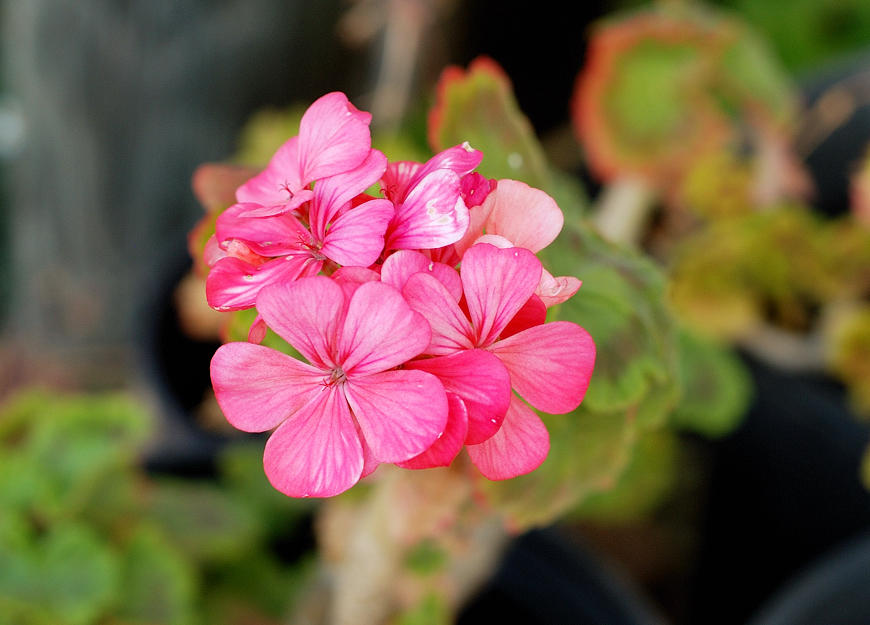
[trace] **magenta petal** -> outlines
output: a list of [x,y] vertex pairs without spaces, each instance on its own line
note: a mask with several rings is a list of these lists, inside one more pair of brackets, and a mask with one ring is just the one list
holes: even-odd
[[529,299],[501,332],[501,338],[506,338],[531,327],[545,323],[546,319],[547,309],[542,300],[534,294]]
[[403,201],[408,190],[411,182],[415,177],[417,172],[421,169],[422,164],[410,161],[395,161],[388,164],[382,179],[381,183],[385,196],[393,202],[399,204]]
[[576,408],[583,399],[591,377],[595,359],[595,344],[585,329],[571,322],[557,321],[532,327],[493,344],[490,349],[505,365],[510,373],[513,388],[534,407],[547,413],[558,414],[568,412]]
[[448,408],[447,398],[443,387],[436,377],[422,371],[396,370],[355,377],[349,376],[344,388],[347,399],[374,457],[381,462],[401,462],[418,455],[431,446],[446,427]]
[[468,174],[479,165],[483,157],[483,152],[472,148],[467,142],[444,150],[435,155],[431,158],[416,171],[414,177],[409,186],[414,185],[434,171],[440,169],[450,170],[457,174],[460,178]]
[[289,214],[283,214],[270,217],[256,218],[241,216],[247,212],[248,204],[236,204],[228,209],[218,217],[216,225],[216,236],[221,243],[230,240],[243,240],[253,252],[265,256],[280,256],[305,249],[304,245],[312,241],[309,232],[295,217]]
[[408,469],[422,469],[445,466],[449,466],[462,448],[467,434],[467,411],[464,403],[458,396],[447,392],[448,406],[448,416],[445,430],[428,449],[421,454],[403,462],[397,463],[400,467]]
[[281,146],[273,156],[265,170],[247,181],[236,190],[236,198],[238,202],[248,202],[258,204],[262,206],[280,206],[291,200],[293,194],[306,185],[300,178],[298,156],[298,141],[297,137],[292,137]]
[[348,100],[345,94],[338,92],[332,92],[318,98],[307,110],[300,123],[299,140],[299,161],[302,180],[306,183],[348,171],[360,165],[369,154],[371,147],[371,140],[369,126],[371,115],[358,110]]
[[272,260],[256,267],[237,258],[227,257],[217,261],[208,274],[206,282],[206,297],[210,306],[220,311],[239,310],[253,307],[261,289],[270,284],[293,281],[310,269],[311,258],[307,256],[287,256]]
[[264,454],[264,466],[267,477],[276,489],[292,497],[329,497],[347,490],[359,480],[363,469],[363,449],[347,404],[341,392],[334,387],[327,390],[319,389],[313,400],[301,409],[293,418],[286,421],[275,431],[266,443]]
[[320,252],[338,264],[365,267],[374,263],[380,256],[384,246],[384,234],[388,225],[394,214],[393,204],[386,199],[375,199],[364,203],[341,214],[326,234],[323,245]]
[[345,299],[341,287],[326,276],[313,276],[290,283],[271,286],[263,289],[257,300],[257,308],[269,327],[288,342],[313,364],[326,369],[334,368],[332,344],[344,309]]
[[552,242],[560,232],[564,221],[563,214],[554,200],[541,190],[530,187],[522,182],[511,180],[499,180],[495,191],[489,194],[485,203],[492,206],[485,228],[488,233],[500,235],[510,240],[518,247],[522,247],[537,253]]
[[555,277],[545,270],[542,273],[541,280],[536,290],[536,295],[538,295],[546,307],[548,308],[566,301],[578,291],[582,283],[578,278],[571,276],[565,276]]
[[485,477],[491,480],[504,480],[528,473],[536,469],[545,460],[549,450],[549,435],[541,419],[516,396],[512,396],[511,403],[501,428],[495,435],[479,445],[470,445],[466,448],[473,463]]
[[530,297],[539,283],[542,269],[540,261],[528,249],[518,248],[499,249],[489,244],[477,244],[468,249],[463,257],[461,269],[461,279],[470,317],[478,338],[477,346],[484,346],[492,343]]
[[294,359],[287,355],[263,346],[240,342],[224,344],[217,351],[211,361],[211,379],[217,401],[228,421],[238,429],[250,432],[266,431],[275,427],[311,400],[313,394],[320,391],[319,381],[325,376],[322,371]]
[[426,273],[416,273],[409,278],[403,290],[403,294],[410,307],[424,316],[431,329],[431,341],[424,353],[435,355],[444,355],[475,347],[472,341],[473,330],[469,322],[450,292],[434,277]]
[[412,361],[406,364],[406,368],[426,371],[436,376],[442,383],[448,394],[455,394],[462,399],[466,409],[468,422],[466,444],[478,444],[492,436],[500,427],[510,402],[511,394],[511,381],[508,371],[498,358],[491,353],[481,350],[467,350],[446,356]]
[[441,169],[429,174],[411,189],[404,201],[396,207],[396,214],[387,234],[387,249],[432,249],[448,245],[459,240],[467,230],[469,222],[468,210],[460,196],[460,183],[458,175],[451,170]]
[[382,265],[381,274],[382,281],[396,288],[401,291],[411,276],[416,273],[429,273],[445,286],[457,302],[462,296],[462,285],[458,272],[448,265],[431,260],[421,253],[413,250],[399,250],[388,257]]
[[332,176],[318,181],[314,190],[314,198],[309,209],[309,221],[312,232],[317,238],[321,239],[325,237],[328,225],[333,221],[340,210],[355,197],[361,194],[380,179],[386,168],[387,160],[385,156],[377,150],[371,150],[361,165],[350,171]]
[[364,375],[393,368],[420,354],[429,344],[431,333],[425,318],[413,311],[397,290],[381,282],[367,282],[356,289],[349,303],[343,327],[338,335],[336,355],[337,361],[348,375]]

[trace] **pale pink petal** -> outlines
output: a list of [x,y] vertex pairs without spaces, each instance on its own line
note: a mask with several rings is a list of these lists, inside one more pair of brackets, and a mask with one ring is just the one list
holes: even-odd
[[513,242],[500,235],[492,234],[484,234],[477,238],[474,242],[475,245],[479,243],[486,243],[494,246],[500,249],[506,249],[516,247]]
[[462,296],[462,286],[458,271],[443,263],[432,261],[420,252],[409,250],[399,250],[389,256],[382,265],[381,274],[381,280],[401,291],[410,277],[416,273],[427,273],[431,275],[444,285],[457,302]]
[[267,442],[264,451],[264,466],[267,477],[276,489],[292,497],[329,497],[347,490],[359,480],[363,469],[363,449],[347,404],[342,394],[336,387],[318,390],[313,401],[302,408],[293,418],[286,421],[274,432]]
[[343,388],[354,415],[375,458],[381,462],[401,462],[418,455],[431,446],[438,437],[444,432],[447,420],[448,405],[445,391],[436,377],[422,371],[396,370],[349,378]]
[[551,197],[542,191],[531,187],[522,182],[513,180],[499,180],[495,191],[489,194],[485,204],[493,204],[488,219],[484,226],[487,233],[501,235],[513,242],[516,246],[526,248],[536,253],[551,243],[560,232],[564,221],[562,211]]
[[512,396],[511,403],[501,428],[495,435],[479,445],[470,445],[466,448],[473,463],[485,477],[491,480],[501,480],[513,478],[533,471],[545,460],[549,450],[549,435],[543,423],[537,415],[516,396]]
[[265,256],[280,256],[306,249],[305,245],[311,242],[310,232],[291,214],[283,214],[270,217],[256,218],[242,216],[249,204],[236,204],[228,209],[218,217],[216,225],[216,236],[221,243],[234,239],[243,240],[253,252]]
[[203,254],[203,259],[207,266],[212,267],[219,260],[227,256],[226,252],[221,248],[216,236],[215,235],[211,235],[206,242]]
[[434,277],[425,273],[416,273],[409,278],[402,292],[408,304],[428,321],[432,334],[430,343],[425,350],[425,354],[444,355],[475,347],[472,341],[473,330],[467,318],[450,292]]
[[500,337],[503,339],[534,326],[543,324],[546,321],[547,309],[542,300],[534,294],[529,299],[501,332]]
[[595,358],[595,345],[587,331],[573,322],[557,321],[532,327],[493,344],[490,349],[505,365],[510,373],[513,388],[534,407],[545,412],[555,414],[568,412],[576,408],[583,399],[592,374]]
[[322,180],[318,180],[314,190],[314,197],[309,210],[309,221],[313,235],[322,240],[326,235],[327,227],[335,218],[341,209],[356,196],[362,193],[380,179],[385,170],[387,163],[386,157],[377,150],[371,150],[361,165],[347,172],[331,176]]
[[210,306],[218,311],[240,310],[250,308],[255,305],[260,290],[266,285],[293,281],[312,269],[310,256],[286,256],[255,266],[236,258],[228,257],[219,260],[211,269],[206,280],[206,297]]
[[375,282],[380,281],[380,276],[375,270],[361,267],[348,266],[341,267],[334,272],[331,277],[336,283],[340,285],[344,293],[346,302],[349,302],[353,294],[359,286],[367,282]]
[[453,243],[461,238],[468,228],[469,218],[468,210],[460,197],[459,178],[452,170],[440,169],[429,174],[411,189],[403,203],[396,206],[396,214],[388,230],[386,248],[391,249],[429,249],[441,247]]
[[299,163],[302,180],[306,183],[348,171],[360,165],[369,154],[371,147],[370,126],[371,114],[359,110],[349,102],[345,94],[338,92],[333,92],[322,96],[309,107],[300,122],[299,141]]
[[412,309],[395,288],[381,282],[367,282],[356,289],[349,303],[344,324],[337,336],[336,349],[336,361],[348,375],[365,375],[390,369],[404,363],[422,352],[430,342],[431,334],[429,326],[424,317]]
[[540,282],[536,290],[536,295],[540,297],[546,307],[548,308],[566,301],[578,291],[582,283],[578,278],[571,276],[565,276],[555,277],[545,270],[543,270]]
[[192,176],[192,188],[195,196],[208,213],[216,213],[234,203],[235,199],[235,191],[238,187],[258,174],[259,170],[248,167],[222,163],[205,163],[197,167]]
[[448,393],[456,394],[462,399],[467,411],[468,428],[466,444],[480,443],[492,436],[500,427],[509,404],[511,395],[511,385],[510,376],[504,365],[492,354],[482,350],[467,350],[446,356],[412,361],[406,364],[405,368],[426,371],[436,376],[441,382]]
[[478,337],[477,346],[484,346],[492,343],[530,297],[539,283],[542,268],[539,260],[527,249],[519,248],[499,249],[489,244],[477,244],[468,249],[463,257],[460,275],[471,321]]
[[219,347],[211,361],[211,380],[217,401],[229,423],[238,429],[249,432],[259,432],[271,429],[293,414],[312,399],[313,395],[320,392],[319,382],[324,376],[324,372],[278,351],[263,346],[241,342],[233,342]]
[[280,206],[291,200],[294,194],[304,187],[305,183],[301,180],[298,158],[298,141],[297,137],[292,137],[281,146],[273,156],[265,170],[247,181],[236,190],[236,201],[241,202],[249,202],[264,206]]
[[257,308],[269,327],[296,349],[313,364],[324,369],[335,368],[333,342],[341,322],[346,299],[340,286],[326,276],[314,276],[301,279],[291,283],[274,285],[263,289],[257,300]]
[[458,396],[448,392],[447,396],[448,402],[448,416],[444,431],[428,449],[421,454],[403,462],[397,463],[400,467],[408,469],[422,469],[445,466],[449,466],[462,448],[467,434],[467,411],[464,403]]
[[469,208],[469,226],[461,239],[454,243],[454,247],[460,258],[476,241],[480,237],[484,234],[484,226],[494,205],[492,202],[484,202],[482,205]]
[[375,199],[360,205],[340,215],[326,234],[320,252],[338,264],[365,267],[374,263],[380,256],[384,247],[384,234],[388,225],[394,214],[394,207],[387,199]]

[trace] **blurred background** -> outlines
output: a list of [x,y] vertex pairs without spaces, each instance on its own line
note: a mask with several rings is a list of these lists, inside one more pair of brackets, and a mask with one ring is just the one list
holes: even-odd
[[[715,370],[693,406],[668,395],[668,436],[619,448],[620,461],[564,515],[559,537],[535,535],[504,566],[522,566],[523,549],[557,554],[552,584],[574,599],[551,599],[570,610],[583,587],[596,588],[621,608],[600,622],[741,623],[867,623],[870,615],[866,591],[870,566],[870,496],[862,480],[870,406],[870,4],[860,0],[723,0],[714,3],[605,1],[582,3],[432,0],[180,0],[172,3],[149,0],[4,0],[0,17],[0,321],[0,450],[0,623],[286,623],[297,582],[311,569],[312,508],[271,493],[260,472],[258,443],[226,431],[209,391],[208,362],[221,339],[192,270],[187,234],[205,214],[190,185],[196,167],[211,161],[264,165],[275,148],[293,133],[303,107],[327,91],[343,90],[359,108],[373,112],[375,143],[392,158],[428,158],[426,119],[442,69],[487,55],[503,68],[559,188],[580,218],[657,267],[629,284],[661,290],[656,304],[625,304],[670,319],[698,335],[706,360],[649,349],[641,376],[664,380],[680,358],[683,388],[706,383],[691,377],[692,361]],[[571,613],[546,614],[508,567],[464,611],[464,622],[578,622]],[[631,325],[639,343],[660,345],[658,320]],[[814,610],[835,609],[844,620],[796,605],[816,587],[824,588]],[[594,553],[594,563],[560,563],[560,552]],[[620,347],[596,336],[593,309],[585,320],[601,351]],[[610,502],[590,500],[620,483],[628,488]],[[653,391],[637,391],[638,402],[654,403]],[[51,586],[65,589],[37,609]],[[632,351],[614,369],[641,361]],[[604,392],[591,398],[592,410],[605,405]],[[605,573],[583,576],[603,560]],[[829,563],[840,548],[847,562]],[[612,386],[628,396],[628,380]],[[78,559],[76,575],[63,564]]]

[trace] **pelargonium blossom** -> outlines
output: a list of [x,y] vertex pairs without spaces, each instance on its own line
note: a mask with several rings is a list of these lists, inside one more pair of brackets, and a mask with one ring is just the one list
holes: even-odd
[[211,375],[217,401],[231,425],[244,431],[258,432],[276,428],[265,446],[264,463],[266,474],[275,488],[294,497],[328,497],[348,489],[379,462],[404,462],[429,448],[444,431],[447,415],[447,398],[440,380],[424,371],[395,369],[427,348],[432,334],[424,318],[410,308],[397,290],[383,282],[369,281],[354,286],[349,297],[335,280],[322,275],[262,289],[256,307],[268,325],[306,358],[307,364],[267,347],[243,342],[221,345],[211,363]]

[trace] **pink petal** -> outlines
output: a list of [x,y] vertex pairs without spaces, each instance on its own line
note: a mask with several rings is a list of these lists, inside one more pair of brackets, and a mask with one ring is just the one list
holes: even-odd
[[564,221],[563,214],[554,200],[541,190],[530,187],[524,183],[513,180],[499,180],[495,191],[489,194],[485,203],[492,206],[485,228],[487,233],[501,235],[513,242],[515,246],[526,248],[536,253],[551,243],[560,232]]
[[349,102],[345,94],[338,92],[331,92],[321,97],[313,103],[302,117],[299,134],[299,160],[301,179],[306,183],[349,171],[359,166],[369,154],[371,147],[370,126],[371,114],[360,111]]
[[462,177],[461,182],[461,192],[464,201],[469,208],[480,206],[495,188],[495,181],[486,178],[477,172],[473,172]]
[[493,207],[493,202],[483,204],[469,209],[469,226],[461,239],[454,244],[456,251],[460,257],[484,234],[484,226]]
[[466,407],[462,400],[456,395],[447,392],[448,406],[448,416],[444,431],[428,449],[421,454],[406,461],[398,463],[400,467],[408,469],[422,469],[445,466],[449,466],[462,448],[466,437],[468,424]]
[[323,245],[320,252],[338,264],[365,267],[374,263],[380,256],[384,247],[384,234],[388,225],[394,214],[394,207],[387,199],[375,199],[364,203],[340,215],[326,234]]
[[469,219],[468,210],[460,197],[459,178],[452,170],[440,169],[429,174],[411,189],[403,203],[396,206],[396,215],[388,230],[386,248],[391,249],[429,249],[441,247],[453,243],[461,238],[468,228]]
[[582,283],[578,278],[571,276],[566,276],[554,277],[547,271],[543,269],[540,283],[536,290],[536,294],[543,301],[544,305],[548,308],[566,301],[578,291]]
[[286,256],[255,266],[236,258],[227,257],[220,260],[211,268],[206,281],[206,294],[209,305],[219,311],[240,310],[253,307],[260,291],[265,285],[292,281],[312,270],[312,258],[305,256]]
[[501,428],[493,437],[478,445],[467,445],[468,453],[474,465],[490,480],[504,480],[528,473],[536,469],[545,460],[549,450],[549,435],[543,423],[537,415],[516,396],[512,396],[510,405]]
[[259,314],[258,314],[254,321],[249,329],[247,340],[251,343],[257,344],[261,344],[265,337],[268,328],[265,322]]
[[238,429],[249,432],[261,432],[275,427],[310,401],[313,395],[320,392],[319,382],[324,376],[324,372],[278,351],[263,346],[240,342],[224,344],[217,351],[211,361],[211,379],[217,401],[228,421]]
[[346,401],[339,389],[334,387],[327,390],[319,390],[312,401],[301,409],[293,418],[286,421],[275,431],[266,443],[264,454],[264,466],[267,477],[276,489],[292,497],[329,497],[347,490],[359,480],[363,469],[363,449]]
[[444,150],[433,156],[415,172],[414,178],[409,183],[409,187],[413,186],[436,170],[443,169],[453,171],[461,178],[468,174],[478,166],[483,158],[483,152],[472,148],[467,142]]
[[380,179],[385,170],[387,163],[386,157],[377,150],[371,150],[361,165],[350,171],[332,176],[318,181],[314,190],[314,197],[309,210],[309,221],[313,235],[321,240],[326,236],[327,226],[333,221],[340,210],[355,197],[362,193]]
[[420,371],[396,370],[361,376],[349,376],[344,391],[354,415],[375,458],[382,462],[401,462],[418,455],[430,447],[445,430],[448,410],[447,398],[442,385],[433,375]]
[[349,303],[344,324],[337,337],[336,361],[348,375],[365,375],[390,369],[404,363],[422,352],[430,342],[431,332],[424,317],[411,309],[400,293],[392,287],[381,282],[369,282],[357,287]]
[[565,413],[575,409],[583,399],[591,377],[595,359],[595,345],[587,331],[573,322],[557,321],[532,327],[495,343],[489,348],[505,365],[510,373],[513,388],[534,407],[545,412],[555,414]]
[[255,253],[265,256],[280,256],[306,249],[305,244],[311,242],[310,232],[291,214],[283,214],[270,217],[256,218],[242,216],[251,204],[236,204],[228,209],[218,217],[216,227],[216,236],[221,243],[234,239],[243,240]]
[[488,244],[478,244],[471,247],[464,255],[460,274],[471,321],[478,337],[477,346],[484,346],[492,343],[530,297],[539,283],[542,268],[539,260],[528,250],[521,248],[500,249]]
[[506,368],[493,354],[480,350],[467,350],[446,356],[412,361],[406,364],[405,368],[426,371],[436,376],[442,383],[448,394],[455,394],[461,398],[466,409],[468,422],[466,444],[480,443],[492,436],[500,427],[510,402],[511,392],[510,376]]
[[420,252],[409,250],[398,250],[387,258],[382,265],[381,274],[381,280],[401,291],[411,276],[416,273],[427,273],[431,275],[444,285],[457,302],[462,296],[462,286],[458,271],[443,263],[432,261]]
[[506,338],[531,327],[545,323],[546,319],[547,309],[542,300],[534,294],[529,299],[517,313],[500,334],[501,338]]
[[409,278],[403,290],[403,294],[410,307],[422,315],[428,322],[431,329],[431,341],[424,353],[433,355],[444,355],[475,347],[472,341],[473,330],[467,318],[450,292],[434,277],[425,273],[416,273]]
[[349,302],[353,294],[359,286],[367,282],[375,282],[380,281],[380,275],[375,271],[361,267],[345,266],[347,267],[341,267],[334,272],[331,277],[335,282],[341,286],[345,296],[345,301]]
[[393,202],[399,205],[404,199],[406,194],[409,189],[410,182],[414,179],[422,164],[410,161],[398,161],[388,163],[387,167],[383,176],[381,183],[385,196]]
[[312,199],[313,193],[310,189],[305,188],[297,190],[291,198],[283,203],[262,205],[248,202],[243,203],[246,207],[244,211],[240,212],[239,217],[256,218],[269,217],[291,213],[297,213],[300,206]]
[[300,178],[298,155],[298,141],[297,137],[292,137],[281,146],[275,153],[264,171],[253,177],[238,188],[235,193],[237,202],[249,202],[264,206],[282,206],[292,199],[293,195],[306,185]]
[[332,369],[336,365],[333,356],[333,341],[340,323],[345,304],[345,298],[340,286],[326,276],[313,276],[290,283],[274,285],[263,289],[257,300],[257,309],[268,325],[313,364],[324,369]]
[[203,259],[207,266],[212,267],[219,260],[227,256],[226,252],[221,248],[217,240],[216,235],[211,235],[206,242],[203,253]]

